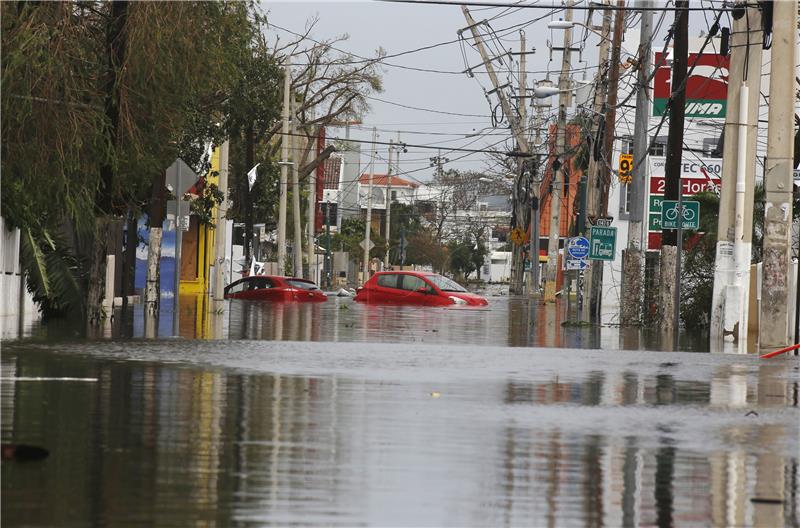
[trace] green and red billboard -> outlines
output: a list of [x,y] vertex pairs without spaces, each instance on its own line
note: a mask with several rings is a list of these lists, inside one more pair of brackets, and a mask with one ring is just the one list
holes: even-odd
[[[692,72],[686,82],[686,97],[685,116],[710,119],[725,119],[726,112],[729,61],[729,57],[716,54],[705,54],[690,53],[688,60],[688,72]],[[654,77],[654,91],[653,116],[663,116],[672,90],[670,62],[664,61],[662,52],[656,52],[654,65],[660,65]]]

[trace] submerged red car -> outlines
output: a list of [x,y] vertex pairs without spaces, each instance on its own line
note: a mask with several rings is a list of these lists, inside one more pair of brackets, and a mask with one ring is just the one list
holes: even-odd
[[223,296],[227,299],[241,299],[283,302],[287,301],[314,302],[326,301],[327,297],[312,281],[300,278],[260,275],[255,275],[242,278],[232,283],[225,288]]
[[443,276],[433,273],[406,271],[377,272],[368,280],[363,287],[358,289],[354,300],[359,302],[372,303],[393,303],[432,306],[451,306],[455,305],[470,306],[483,306],[488,305],[488,301],[483,297],[470,293],[457,283]]

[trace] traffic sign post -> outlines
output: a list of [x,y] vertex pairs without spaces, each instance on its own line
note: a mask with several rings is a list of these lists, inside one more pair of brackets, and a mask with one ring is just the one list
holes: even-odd
[[[681,200],[682,219],[680,228],[686,230],[695,230],[699,229],[699,221],[700,203],[697,201],[685,201]],[[678,229],[679,207],[678,201],[674,200],[661,200],[662,205],[661,224],[661,229]]]
[[591,226],[590,231],[590,249],[588,257],[591,260],[596,260],[613,261],[615,256],[617,229],[616,227]]

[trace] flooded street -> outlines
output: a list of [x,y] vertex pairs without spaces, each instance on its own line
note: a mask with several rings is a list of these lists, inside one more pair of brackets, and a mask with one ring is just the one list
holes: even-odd
[[799,363],[795,356],[766,361],[751,355],[702,354],[704,343],[684,338],[681,352],[657,351],[657,336],[631,336],[616,329],[564,327],[565,311],[534,306],[520,299],[492,298],[488,309],[468,310],[357,305],[347,297],[313,305],[233,302],[221,313],[209,312],[202,297],[182,305],[178,318],[163,317],[156,339],[147,339],[141,313],[117,314],[106,338],[85,340],[55,326],[30,328],[30,337],[2,342],[2,442],[38,445],[51,450],[46,461],[2,464],[2,520],[8,526],[338,525],[423,526],[799,526],[800,520]]

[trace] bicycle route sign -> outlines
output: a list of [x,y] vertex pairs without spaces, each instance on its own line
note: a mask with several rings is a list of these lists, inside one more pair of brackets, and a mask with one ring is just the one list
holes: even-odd
[[572,237],[568,239],[566,249],[566,257],[564,260],[564,270],[583,270],[588,268],[588,261],[586,260],[589,253],[590,246],[588,238],[583,237]]
[[[700,203],[697,201],[681,201],[682,213],[681,229],[688,230],[695,230],[699,229],[699,221]],[[674,200],[662,200],[661,229],[678,229],[678,201]]]
[[588,257],[591,260],[598,260],[613,261],[615,254],[617,227],[610,227],[592,226],[590,229],[590,249]]

